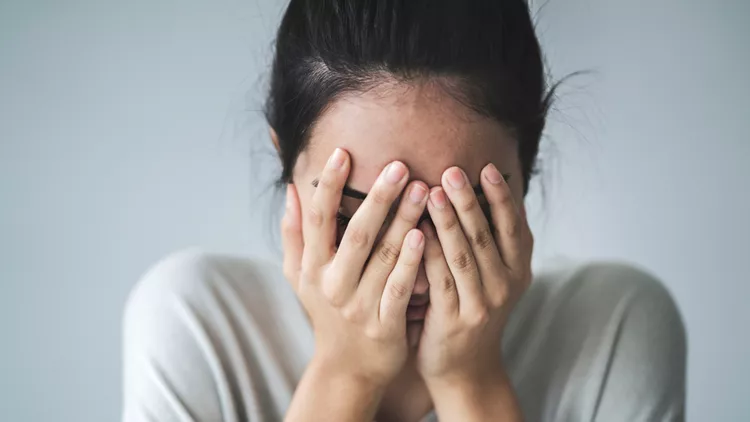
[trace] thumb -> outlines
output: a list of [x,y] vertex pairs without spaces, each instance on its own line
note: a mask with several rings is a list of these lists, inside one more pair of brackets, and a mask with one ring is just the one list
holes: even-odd
[[283,253],[284,257],[283,262],[283,271],[285,276],[296,292],[298,284],[303,249],[304,247],[302,233],[301,212],[298,194],[295,186],[292,182],[287,185],[285,214],[281,222],[282,241]]

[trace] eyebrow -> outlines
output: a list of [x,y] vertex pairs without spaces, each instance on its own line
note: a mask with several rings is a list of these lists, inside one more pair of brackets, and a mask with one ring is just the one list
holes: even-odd
[[[342,194],[349,197],[360,200],[365,200],[368,194],[344,185]],[[484,193],[482,189],[481,184],[479,184],[473,187],[474,194],[478,196],[484,196]],[[511,174],[502,174],[503,179],[507,182],[510,178]],[[313,187],[317,187],[319,183],[319,179],[315,178],[312,182]]]

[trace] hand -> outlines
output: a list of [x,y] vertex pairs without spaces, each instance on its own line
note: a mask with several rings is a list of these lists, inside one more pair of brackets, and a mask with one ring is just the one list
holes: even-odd
[[515,205],[509,187],[493,164],[488,164],[481,173],[481,185],[490,209],[492,225],[488,221],[465,173],[457,167],[450,168],[442,175],[442,187],[432,188],[428,208],[434,226],[426,222],[419,226],[426,235],[425,268],[430,285],[430,303],[417,355],[418,368],[428,386],[436,385],[493,383],[505,378],[502,366],[500,345],[503,329],[512,306],[531,281],[531,252],[533,248],[533,238],[523,213]]
[[393,161],[381,174],[368,195],[350,221],[338,248],[336,244],[337,216],[343,188],[350,170],[349,155],[341,149],[336,149],[323,172],[309,208],[302,213],[294,185],[288,185],[287,209],[282,226],[284,250],[284,272],[296,292],[312,323],[315,340],[314,364],[332,377],[343,374],[383,389],[398,373],[407,360],[406,312],[424,249],[424,235],[415,228],[426,205],[428,189],[421,181],[411,183],[393,219],[371,253],[393,202],[407,185],[409,171],[403,163]]

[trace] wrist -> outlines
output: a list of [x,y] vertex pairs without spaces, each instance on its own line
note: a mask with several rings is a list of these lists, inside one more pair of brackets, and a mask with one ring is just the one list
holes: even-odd
[[521,414],[512,385],[505,371],[500,369],[494,369],[478,375],[459,375],[426,381],[427,385],[436,407],[436,411],[440,420],[451,421],[455,420],[470,421],[495,420],[502,421],[518,421],[522,420]]
[[331,420],[340,421],[352,421],[373,420],[384,392],[384,388],[357,375],[345,370],[339,365],[335,365],[330,360],[313,357],[306,369],[296,389],[289,409],[286,416],[285,421]]
[[388,383],[385,379],[350,368],[341,364],[341,360],[315,354],[310,362],[306,371],[310,373],[311,377],[328,380],[326,382],[330,385],[340,385],[345,388],[349,388],[355,391],[360,391],[367,394],[380,397],[384,391]]

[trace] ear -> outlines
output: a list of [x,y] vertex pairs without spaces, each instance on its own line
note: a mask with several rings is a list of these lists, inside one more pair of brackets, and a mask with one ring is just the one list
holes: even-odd
[[271,127],[269,127],[269,133],[277,153],[280,153],[280,148],[279,143],[278,136],[275,130]]

